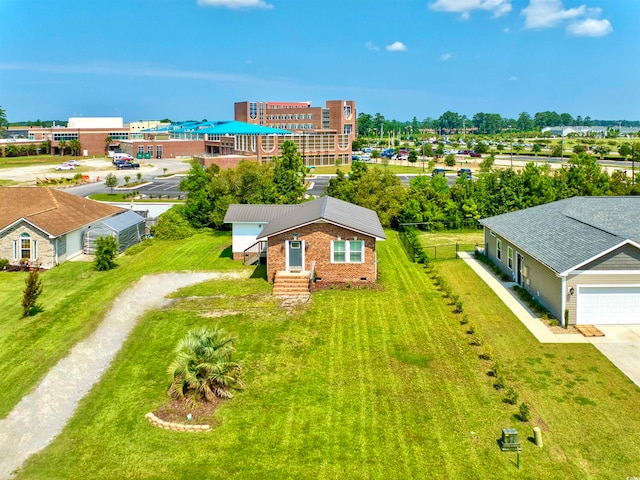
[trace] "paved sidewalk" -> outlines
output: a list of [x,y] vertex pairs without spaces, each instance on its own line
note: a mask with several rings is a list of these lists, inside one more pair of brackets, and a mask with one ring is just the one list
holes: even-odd
[[459,255],[472,269],[503,301],[513,312],[534,336],[542,343],[591,343],[621,371],[640,387],[640,325],[614,326],[597,326],[606,335],[603,337],[585,337],[581,334],[554,334],[541,322],[535,314],[524,305],[512,290],[513,282],[500,282],[488,268],[474,258],[470,252],[460,252]]
[[511,288],[516,283],[512,282],[503,283],[497,280],[493,273],[479,261],[475,259],[471,253],[467,252],[459,252],[459,257],[463,259],[472,269],[499,297],[512,311],[535,337],[542,343],[589,343],[589,340],[580,334],[555,334],[548,329],[540,320],[517,296]]
[[79,402],[101,378],[142,314],[147,310],[160,308],[167,304],[166,296],[179,288],[218,278],[239,278],[236,273],[190,272],[186,273],[171,273],[145,276],[132,287],[123,293],[115,300],[111,309],[94,333],[74,346],[68,356],[59,361],[47,374],[33,392],[23,398],[4,420],[0,420],[0,480],[11,478],[13,472],[21,467],[30,456],[47,446],[61,431],[72,416]]

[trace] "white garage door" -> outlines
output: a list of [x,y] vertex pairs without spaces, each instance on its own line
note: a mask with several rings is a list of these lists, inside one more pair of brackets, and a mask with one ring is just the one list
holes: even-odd
[[605,325],[632,324],[640,324],[640,287],[579,287],[577,301],[577,324]]

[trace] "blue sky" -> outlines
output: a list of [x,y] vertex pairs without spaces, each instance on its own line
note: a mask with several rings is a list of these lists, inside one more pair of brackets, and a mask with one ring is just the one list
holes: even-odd
[[633,0],[85,0],[0,0],[0,107],[5,108],[9,121],[62,118],[73,116],[123,116],[126,122],[144,119],[231,119],[235,101],[309,101],[321,107],[327,99],[354,99],[359,112],[380,113],[389,119],[437,118],[447,109],[470,117],[477,112],[497,113],[508,117],[548,110],[601,119],[640,120],[640,63],[637,58],[640,47],[640,1]]

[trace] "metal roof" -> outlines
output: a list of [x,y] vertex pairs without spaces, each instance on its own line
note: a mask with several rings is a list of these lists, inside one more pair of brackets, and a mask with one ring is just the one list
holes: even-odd
[[224,218],[224,223],[267,223],[281,216],[286,215],[297,208],[299,205],[287,205],[243,204],[233,204],[229,206]]
[[376,212],[372,210],[331,197],[325,196],[299,205],[294,211],[270,221],[259,235],[258,239],[263,239],[278,233],[303,225],[322,220],[341,226],[348,229],[369,235],[382,240],[386,237]]
[[143,130],[143,132],[157,132],[180,133],[191,132],[189,133],[220,135],[267,135],[271,134],[282,135],[291,135],[291,131],[253,124],[231,120],[217,121],[187,122],[174,123],[168,126],[154,128]]
[[122,231],[132,226],[140,224],[145,222],[144,218],[133,210],[128,210],[120,214],[110,218],[102,222],[104,224],[108,227],[117,232]]
[[628,241],[640,244],[640,221],[636,212],[640,211],[640,197],[630,196],[626,197],[575,197],[484,219],[479,222],[559,274],[567,272]]

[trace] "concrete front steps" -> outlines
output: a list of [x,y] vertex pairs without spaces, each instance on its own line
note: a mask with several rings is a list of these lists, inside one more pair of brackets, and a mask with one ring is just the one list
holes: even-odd
[[276,273],[273,289],[273,295],[280,297],[310,297],[309,282],[309,272],[305,271],[299,272],[294,272],[280,271]]

